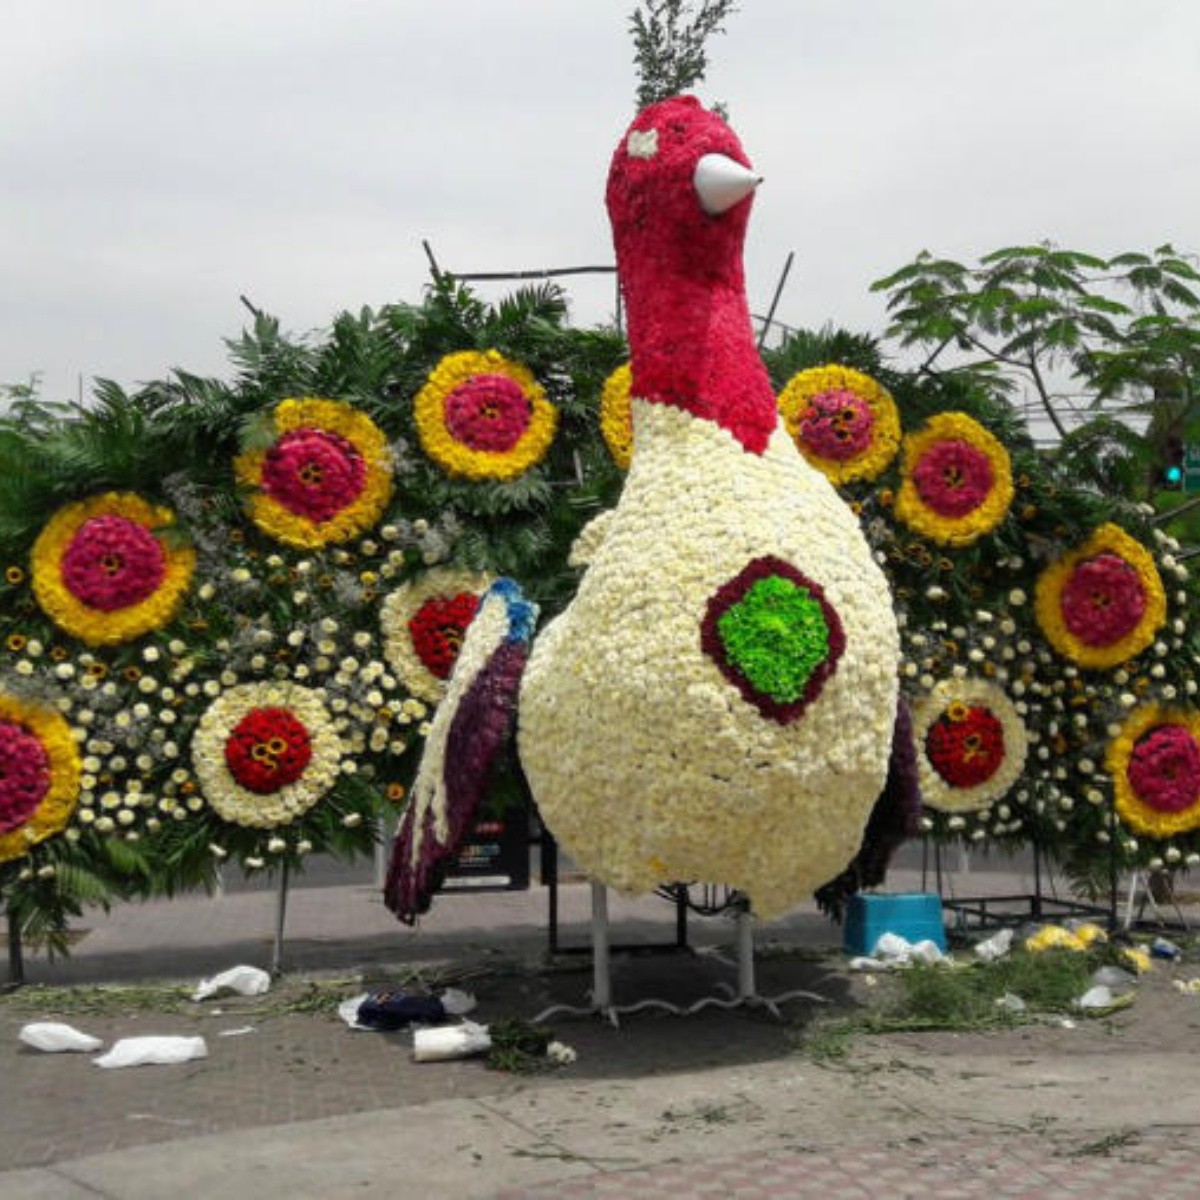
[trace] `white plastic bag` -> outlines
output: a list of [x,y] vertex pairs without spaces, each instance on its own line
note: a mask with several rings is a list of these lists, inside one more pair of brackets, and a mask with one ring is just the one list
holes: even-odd
[[931,963],[941,961],[946,956],[933,940],[927,939],[912,944],[902,936],[889,932],[881,935],[877,941],[873,950],[873,957],[881,962],[899,965],[905,965],[911,962]]
[[35,1049],[46,1052],[92,1052],[99,1049],[103,1043],[101,1039],[86,1034],[66,1024],[53,1022],[35,1022],[24,1025],[19,1032],[18,1037],[21,1042]]
[[339,1015],[351,1029],[373,1031],[371,1026],[366,1025],[358,1020],[358,1011],[363,1002],[368,998],[369,993],[364,992],[339,1002],[337,1011]]
[[991,936],[977,943],[974,947],[976,957],[985,962],[991,962],[1003,957],[1009,953],[1015,933],[1010,927],[1000,930]]
[[1107,985],[1097,985],[1090,988],[1075,1001],[1075,1007],[1089,1016],[1104,1016],[1130,1005],[1135,1001],[1132,990],[1121,994],[1114,994]]
[[488,1050],[492,1045],[487,1027],[468,1021],[456,1026],[443,1026],[414,1030],[414,1059],[418,1062],[439,1061],[462,1058]]
[[200,983],[195,990],[192,997],[193,1001],[200,1001],[223,991],[230,991],[249,996],[261,995],[267,992],[270,986],[270,976],[266,971],[256,967],[242,965],[230,969]]
[[943,961],[947,957],[939,946],[931,939],[925,939],[912,944],[909,950],[909,961],[929,964]]
[[116,1068],[145,1065],[169,1065],[206,1057],[208,1052],[205,1040],[202,1036],[143,1036],[123,1039],[116,1042],[107,1053],[94,1059],[94,1065],[104,1068]]
[[447,1014],[451,1016],[464,1016],[476,1008],[477,1002],[473,994],[449,986],[442,992],[440,999]]

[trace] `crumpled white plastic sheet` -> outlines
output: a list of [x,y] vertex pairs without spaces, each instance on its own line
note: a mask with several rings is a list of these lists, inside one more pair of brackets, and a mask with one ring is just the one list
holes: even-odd
[[1099,984],[1090,988],[1073,1003],[1079,1011],[1093,1015],[1105,1015],[1131,1004],[1134,998],[1132,990],[1128,990],[1122,993],[1116,993],[1107,985]]
[[270,975],[264,970],[251,966],[241,965],[225,971],[209,979],[202,980],[192,995],[192,1001],[200,1001],[222,992],[229,991],[248,996],[265,994],[270,988]]
[[84,1033],[67,1024],[55,1022],[34,1022],[23,1025],[18,1034],[19,1040],[26,1045],[43,1052],[91,1052],[99,1049],[103,1044],[102,1039]]
[[1010,951],[1014,936],[1014,931],[1010,928],[1004,928],[987,938],[975,944],[974,951],[977,958],[984,962],[993,962],[1007,955]]
[[94,1059],[94,1065],[104,1068],[117,1068],[147,1065],[168,1065],[182,1063],[194,1059],[207,1057],[208,1052],[205,1040],[202,1036],[161,1036],[152,1035],[121,1039],[114,1044],[107,1053]]

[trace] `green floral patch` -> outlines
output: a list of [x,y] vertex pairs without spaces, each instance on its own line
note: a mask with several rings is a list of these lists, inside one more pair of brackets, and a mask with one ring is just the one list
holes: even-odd
[[807,589],[786,578],[772,576],[755,582],[741,600],[724,612],[716,624],[729,662],[738,668],[755,688],[780,703],[788,703],[800,698],[813,672],[829,655],[829,631],[822,606]]
[[845,646],[841,622],[819,586],[783,560],[767,556],[754,560],[711,597],[703,627],[701,644],[723,673],[762,714],[783,723],[796,719],[815,697],[834,668]]

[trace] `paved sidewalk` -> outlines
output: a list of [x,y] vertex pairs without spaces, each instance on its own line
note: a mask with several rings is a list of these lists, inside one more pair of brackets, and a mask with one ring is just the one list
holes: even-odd
[[[1100,1130],[1069,1124],[1037,1136],[1019,1122],[1020,1104],[1009,1107],[1008,1122],[982,1132],[969,1114],[951,1112],[932,1097],[921,1119],[894,1100],[885,1073],[851,1087],[846,1075],[790,1062],[638,1080],[511,1089],[482,1098],[433,1101],[416,1109],[393,1109],[139,1146],[0,1175],[0,1195],[7,1200],[118,1200],[385,1197],[446,1197],[455,1200],[516,1200],[523,1197],[713,1200],[794,1197],[816,1200],[978,1197],[1195,1197],[1200,1159],[1193,1139],[1196,1103],[1188,1104],[1173,1128]],[[1168,1086],[1187,1086],[1181,1074],[1158,1062]],[[1096,1087],[1095,1063],[1080,1069],[1079,1086]],[[1003,1087],[985,1062],[988,1087]]]
[[[556,1034],[580,1050],[576,1065],[552,1076],[514,1077],[487,1071],[477,1062],[413,1065],[406,1035],[352,1034],[327,1012],[256,1019],[234,1003],[178,1017],[110,1016],[72,1021],[107,1039],[143,1032],[206,1032],[211,1057],[178,1067],[98,1072],[85,1056],[40,1055],[15,1044],[16,1019],[0,1010],[0,1165],[0,1200],[176,1200],[253,1197],[442,1197],[452,1200],[822,1197],[1194,1197],[1200,1177],[1200,1098],[1194,1086],[1198,1057],[1135,1046],[1055,1058],[938,1052],[899,1061],[885,1038],[845,1070],[827,1070],[794,1053],[796,1032],[820,1005],[789,1004],[782,1024],[763,1012],[706,1012],[688,1018],[638,1013],[616,1030],[593,1018],[554,1020]],[[367,886],[296,889],[289,901],[287,963],[294,971],[383,979],[418,965],[465,973],[490,968],[479,984],[481,1021],[499,1014],[532,1017],[548,1002],[583,1003],[589,980],[585,956],[546,961],[545,893],[443,897],[417,931],[398,926]],[[122,907],[85,917],[72,959],[52,964],[31,956],[27,973],[34,984],[195,980],[238,963],[268,963],[274,919],[274,896],[253,892]],[[729,919],[692,920],[692,955],[619,955],[614,964],[618,1003],[660,994],[682,1004],[732,976]],[[841,932],[809,907],[759,931],[759,984],[767,995],[800,985],[844,1004],[846,980],[817,955],[837,948]],[[660,899],[610,900],[614,942],[662,945],[674,939],[674,910]],[[562,888],[562,942],[586,946],[589,890],[578,883]],[[1019,875],[979,871],[955,882],[959,894],[1022,894],[1032,885]],[[917,874],[900,871],[889,880],[893,891],[919,886]],[[219,1034],[245,1023],[255,1032],[224,1038]]]

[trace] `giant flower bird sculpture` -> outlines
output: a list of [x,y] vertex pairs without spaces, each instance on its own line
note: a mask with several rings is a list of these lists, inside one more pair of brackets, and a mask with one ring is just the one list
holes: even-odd
[[[631,348],[632,455],[621,500],[580,537],[577,556],[586,566],[572,603],[537,635],[522,675],[484,667],[505,643],[504,620],[479,625],[488,646],[473,652],[474,625],[468,630],[461,658],[475,674],[475,685],[456,689],[463,698],[485,683],[508,686],[517,715],[518,755],[542,818],[576,863],[594,879],[635,894],[673,880],[704,881],[739,888],[760,918],[775,917],[845,869],[859,850],[867,820],[886,783],[897,704],[898,636],[888,588],[851,512],[822,473],[806,462],[779,417],[773,389],[756,350],[744,285],[742,247],[757,178],[733,130],[691,97],[675,97],[642,110],[614,153],[607,192]],[[462,825],[440,814],[471,795],[448,748],[463,755],[464,715],[453,684],[439,711],[409,812],[421,814],[422,836],[398,838],[387,895],[393,910],[409,921],[422,907],[415,878],[433,879],[429,860],[452,849],[438,834]],[[489,719],[480,730],[495,739],[498,723]]]

